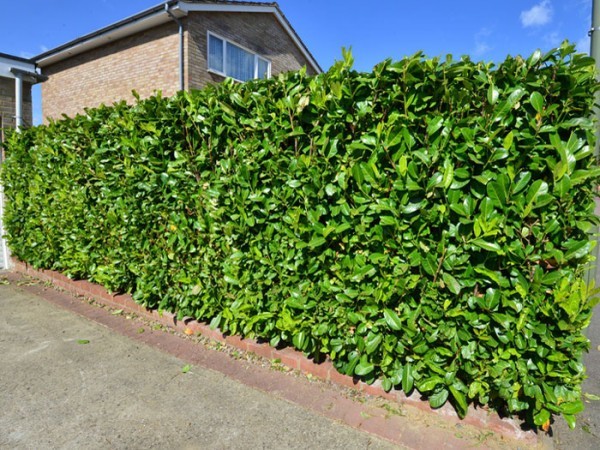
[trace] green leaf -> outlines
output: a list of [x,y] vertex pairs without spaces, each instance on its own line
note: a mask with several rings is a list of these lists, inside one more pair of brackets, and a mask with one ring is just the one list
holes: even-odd
[[186,374],[184,373],[188,373],[191,369],[191,365],[187,364],[183,366],[181,370],[181,373]]
[[531,94],[530,99],[530,101],[535,110],[540,114],[542,114],[544,106],[544,98],[539,92],[535,91]]
[[373,364],[361,361],[357,364],[355,368],[354,373],[359,376],[364,376],[369,374],[374,371],[374,366]]
[[385,392],[389,392],[393,388],[393,384],[391,380],[391,379],[386,377],[382,379],[382,388],[383,388]]
[[89,344],[90,342],[89,340],[85,339],[79,339],[78,341],[77,339],[77,344],[84,345]]
[[406,176],[407,172],[408,164],[408,160],[406,155],[402,155],[400,158],[398,165],[398,171],[400,172],[401,176]]
[[499,96],[499,92],[498,91],[495,87],[494,85],[490,85],[487,92],[487,98],[488,102],[490,105],[494,105],[497,101]]
[[308,244],[309,247],[311,248],[315,248],[321,246],[327,242],[325,238],[322,236],[314,236]]
[[200,285],[194,285],[191,291],[191,295],[198,295],[202,290],[202,286]]
[[501,254],[505,253],[502,250],[501,246],[499,244],[483,240],[484,239],[478,238],[480,239],[475,239],[469,242],[474,245],[485,250]]
[[567,414],[563,414],[563,417],[567,423],[570,429],[575,429],[576,425],[576,417],[573,415]]
[[418,383],[418,389],[421,393],[425,393],[435,389],[437,386],[443,383],[443,379],[438,376],[434,376],[429,378],[428,378]]
[[487,193],[491,200],[499,206],[504,207],[507,205],[508,199],[507,187],[504,181],[504,178],[498,178],[500,180],[488,183],[487,188]]
[[542,409],[534,415],[534,421],[535,425],[540,426],[542,426],[550,421],[551,413],[546,409]]
[[468,406],[466,397],[464,393],[452,385],[449,388],[449,389],[455,402],[456,410],[458,414],[461,419],[466,416],[468,410]]
[[453,294],[458,295],[460,292],[462,288],[461,284],[451,275],[447,273],[443,273],[442,276],[444,282],[446,286]]
[[536,180],[530,187],[527,192],[526,199],[527,203],[523,211],[523,217],[527,217],[531,212],[534,207],[536,200],[542,195],[547,194],[548,190],[548,184],[541,180]]
[[481,393],[482,389],[482,383],[478,381],[474,381],[470,384],[468,394],[469,399],[470,398],[474,398]]
[[516,178],[516,179],[512,192],[513,195],[518,193],[522,191],[528,185],[530,181],[532,176],[530,172],[521,172]]
[[444,189],[448,189],[452,184],[454,180],[454,169],[451,162],[447,159],[444,163],[444,171],[442,179],[442,184],[444,188]]
[[224,279],[226,283],[235,285],[239,285],[239,281],[236,279],[228,275],[224,275],[223,279]]
[[430,120],[427,129],[427,133],[430,137],[431,136],[437,132],[442,126],[444,122],[444,118],[443,116],[439,116]]
[[586,240],[582,241],[570,241],[564,244],[567,250],[564,255],[566,260],[579,259],[589,254],[593,246],[593,242]]
[[365,348],[367,354],[371,354],[377,350],[383,339],[383,336],[380,334],[375,334],[371,332],[367,337]]
[[405,394],[409,395],[413,388],[414,384],[414,379],[412,371],[411,363],[407,363],[403,366],[402,375],[402,389]]
[[389,309],[385,308],[383,312],[384,317],[385,321],[389,327],[393,330],[397,331],[401,330],[402,326],[402,322],[398,315],[393,311]]
[[429,397],[429,402],[432,408],[436,409],[442,406],[446,403],[447,400],[449,395],[449,391],[446,389],[442,389]]
[[503,148],[506,150],[510,150],[510,149],[512,146],[514,138],[514,134],[512,130],[506,135],[506,136],[503,141]]
[[576,400],[578,401],[561,403],[560,408],[563,414],[575,415],[583,411],[584,409],[584,405],[582,401],[580,400]]
[[295,347],[300,350],[305,350],[307,343],[308,343],[307,336],[306,332],[302,331],[300,331],[294,335],[292,341]]

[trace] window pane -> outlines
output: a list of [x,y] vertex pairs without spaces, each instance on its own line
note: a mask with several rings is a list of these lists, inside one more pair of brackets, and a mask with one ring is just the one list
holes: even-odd
[[258,59],[258,78],[268,78],[269,62],[260,58],[256,58]]
[[224,45],[224,41],[211,35],[209,35],[209,44],[208,67],[213,70],[220,72],[224,72],[223,61],[223,51]]
[[226,63],[227,71],[226,75],[241,81],[246,81],[254,78],[254,55],[232,44],[227,43],[227,59]]

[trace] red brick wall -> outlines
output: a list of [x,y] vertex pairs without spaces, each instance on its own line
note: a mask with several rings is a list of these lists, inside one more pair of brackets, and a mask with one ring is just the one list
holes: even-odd
[[[173,95],[179,88],[179,42],[178,27],[174,21],[114,42],[45,67],[41,71],[50,78],[42,84],[42,101],[43,117],[60,118],[63,113],[72,116],[83,111],[84,107],[95,107],[102,103],[109,104],[120,100],[133,101],[131,91],[136,90],[142,98],[150,96],[157,90],[161,90],[164,96]],[[184,20],[184,55],[185,65],[184,82],[186,88],[200,88],[209,83],[220,82],[223,77],[207,72],[207,31],[211,31],[251,50],[271,61],[272,76],[284,71],[297,70],[304,66],[310,67],[307,60],[272,14],[264,13],[224,13],[201,12],[189,14]]]
[[[222,81],[223,77],[207,71],[207,31],[210,31],[253,51],[271,61],[271,72],[273,76],[279,73],[299,69],[304,66],[310,67],[309,63],[277,20],[274,15],[267,13],[240,13],[203,12],[190,14],[187,19],[189,26],[189,38],[187,42],[189,59],[189,78],[187,86],[194,88],[199,88],[207,84]],[[314,70],[310,69],[307,73],[314,74]]]
[[71,116],[83,111],[83,107],[93,107],[122,100],[133,101],[132,90],[136,90],[143,98],[153,94],[155,90],[161,90],[164,96],[173,95],[179,88],[179,45],[178,28],[175,22],[171,22],[83,53],[43,68],[43,73],[49,77],[42,85],[42,108],[44,117],[60,118],[63,113]]

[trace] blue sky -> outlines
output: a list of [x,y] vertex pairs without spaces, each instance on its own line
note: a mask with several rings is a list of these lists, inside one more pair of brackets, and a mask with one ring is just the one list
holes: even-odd
[[[301,0],[278,0],[279,5],[300,36],[324,69],[341,57],[341,47],[352,47],[356,69],[369,70],[377,63],[388,57],[398,59],[421,50],[428,56],[469,55],[472,59],[499,62],[509,55],[527,55],[538,49],[547,50],[559,45],[565,38],[575,43],[582,52],[589,52],[589,41],[587,34],[591,21],[591,0]],[[2,0],[0,10],[0,52],[26,57],[35,55],[160,3],[156,0]],[[34,90],[34,123],[41,121],[39,87]]]

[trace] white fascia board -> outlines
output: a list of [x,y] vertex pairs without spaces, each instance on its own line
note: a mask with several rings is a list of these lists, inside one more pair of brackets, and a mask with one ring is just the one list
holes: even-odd
[[15,75],[11,71],[12,68],[18,69],[29,72],[35,72],[35,64],[22,61],[16,59],[8,58],[0,56],[0,77],[15,79]]
[[319,65],[301,41],[296,33],[290,26],[288,22],[282,15],[278,8],[272,6],[250,5],[216,4],[206,4],[179,2],[178,7],[187,14],[189,12],[233,12],[256,13],[267,13],[274,14],[280,24],[304,56],[311,64],[317,73],[322,72]]
[[[63,50],[36,61],[37,65],[42,68],[62,60],[120,39],[168,22],[173,20],[164,9],[153,14],[122,26],[110,29],[103,33],[100,33],[66,48]],[[179,8],[171,8],[169,11],[176,17],[181,17],[185,15]]]

